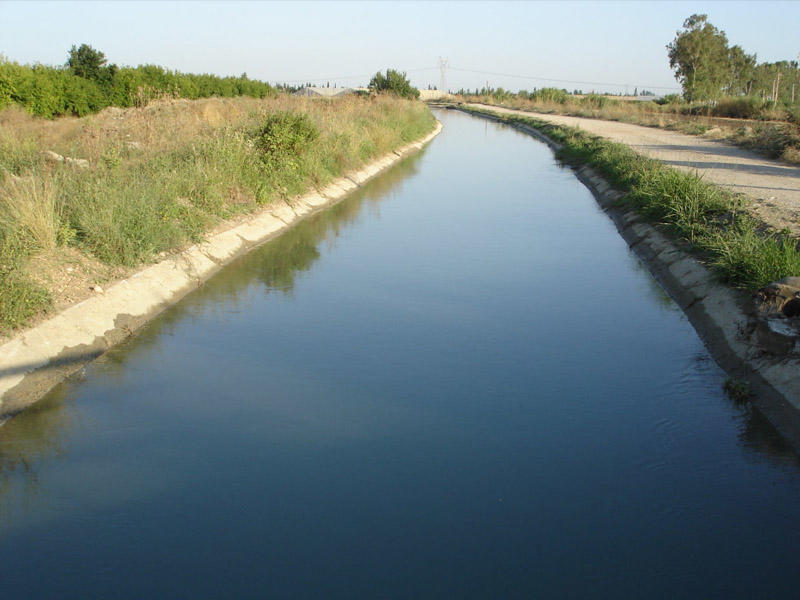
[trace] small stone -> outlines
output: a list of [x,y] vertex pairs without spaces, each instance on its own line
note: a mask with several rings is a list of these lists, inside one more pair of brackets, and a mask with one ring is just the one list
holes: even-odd
[[94,285],[89,288],[96,293],[100,294],[104,294],[104,292],[103,288],[99,285],[95,285],[97,284]]
[[65,157],[64,160],[66,163],[84,169],[89,167],[90,165],[89,161],[85,159],[73,158],[69,157]]
[[45,159],[51,162],[64,162],[65,158],[63,156],[52,151],[47,150],[43,152]]

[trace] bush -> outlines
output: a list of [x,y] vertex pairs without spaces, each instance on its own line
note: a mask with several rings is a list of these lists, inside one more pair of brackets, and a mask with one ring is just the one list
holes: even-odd
[[537,101],[553,102],[563,104],[567,102],[569,95],[565,90],[554,88],[549,88],[545,87],[530,93],[528,97],[532,100]]
[[751,119],[756,118],[760,115],[764,103],[761,99],[754,97],[729,97],[721,99],[711,110],[711,113],[715,116],[735,118],[744,118]]
[[278,93],[267,83],[251,80],[244,74],[238,77],[220,77],[208,74],[186,74],[153,65],[118,68],[114,65],[104,66],[103,54],[89,47],[72,48],[70,59],[72,68],[40,65],[23,65],[0,58],[0,109],[15,102],[32,114],[48,118],[64,115],[84,116],[110,106],[128,107],[145,105],[152,99],[164,97],[182,97],[192,99],[216,96],[229,97],[246,95],[257,98],[273,97]]
[[268,116],[264,124],[256,133],[255,142],[266,163],[273,167],[288,165],[297,159],[319,136],[319,131],[307,115],[301,113],[285,112],[278,112]]
[[387,69],[386,76],[379,72],[372,78],[369,84],[369,89],[378,92],[387,92],[403,98],[416,99],[419,97],[419,92],[416,88],[412,87],[404,72],[400,72],[392,69]]
[[596,94],[589,94],[584,97],[580,100],[581,104],[589,106],[600,109],[604,108],[614,102],[607,97]]
[[654,102],[660,105],[666,105],[671,104],[675,105],[684,103],[684,99],[678,94],[668,94],[660,98],[654,100]]

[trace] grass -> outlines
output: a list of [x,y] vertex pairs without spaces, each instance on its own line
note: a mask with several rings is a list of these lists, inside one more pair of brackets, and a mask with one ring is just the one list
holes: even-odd
[[[6,333],[48,309],[52,302],[50,291],[35,283],[27,269],[34,256],[69,246],[108,264],[135,267],[153,260],[156,255],[202,239],[211,228],[223,221],[261,209],[277,199],[298,194],[313,186],[322,186],[335,177],[430,131],[436,122],[424,104],[384,97],[319,100],[281,96],[271,99],[242,98],[160,102],[138,109],[109,109],[85,118],[37,119],[13,108],[0,112],[0,333]],[[47,162],[43,154],[48,150],[90,161],[87,169],[68,164]]]
[[743,199],[705,181],[697,174],[684,172],[668,167],[657,161],[640,155],[624,145],[608,141],[575,128],[565,127],[526,117],[501,115],[490,111],[467,109],[478,114],[487,114],[509,123],[522,123],[535,128],[563,145],[558,158],[572,164],[589,164],[625,195],[620,202],[667,230],[672,236],[686,243],[726,282],[735,287],[753,291],[785,276],[800,275],[800,253],[796,239],[779,232],[770,232],[748,213]]
[[[653,102],[624,101],[595,95],[589,95],[581,97],[565,95],[562,101],[521,98],[510,94],[499,98],[489,94],[476,96],[463,96],[461,100],[549,114],[557,114],[616,121],[671,130],[691,135],[703,135],[712,130],[715,136],[746,148],[773,159],[780,159],[793,164],[800,164],[800,130],[796,123],[785,122],[787,115],[784,111],[763,109],[751,110],[749,99],[741,98],[722,99],[714,109],[720,118],[703,114],[704,107],[697,107],[684,103],[659,105]],[[744,110],[740,105],[746,105],[749,110]],[[758,120],[743,120],[747,118],[757,118]]]

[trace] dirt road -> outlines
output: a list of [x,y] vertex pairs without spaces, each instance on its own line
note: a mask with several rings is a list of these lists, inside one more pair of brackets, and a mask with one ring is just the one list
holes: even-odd
[[701,172],[707,181],[714,182],[753,199],[752,210],[755,215],[778,230],[789,228],[795,236],[800,237],[800,168],[763,158],[749,151],[726,144],[702,138],[659,129],[612,121],[529,112],[471,103],[472,107],[492,110],[499,113],[529,116],[558,124],[581,128],[586,131],[627,145],[641,153],[683,170]]

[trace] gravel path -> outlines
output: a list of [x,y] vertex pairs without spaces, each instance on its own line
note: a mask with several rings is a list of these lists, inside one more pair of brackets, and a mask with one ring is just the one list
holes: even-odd
[[800,237],[800,168],[763,158],[749,151],[723,143],[675,132],[612,121],[529,112],[478,104],[470,104],[476,108],[489,109],[500,113],[530,116],[558,124],[581,128],[586,131],[627,145],[641,153],[683,170],[700,172],[706,180],[724,186],[753,199],[752,212],[761,219],[777,229],[789,228],[795,236]]

